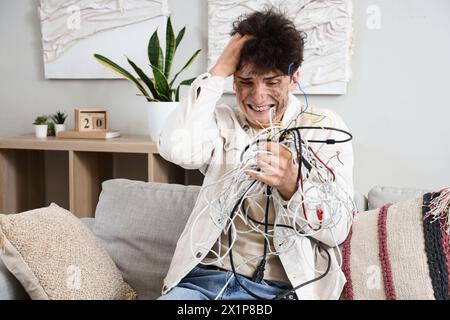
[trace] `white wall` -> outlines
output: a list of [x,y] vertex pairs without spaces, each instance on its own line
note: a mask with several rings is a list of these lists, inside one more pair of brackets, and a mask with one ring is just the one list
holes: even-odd
[[[342,96],[312,96],[309,101],[316,106],[335,109],[343,117],[354,134],[355,166],[355,188],[365,193],[374,185],[388,185],[417,187],[434,189],[450,185],[450,110],[447,96],[448,76],[450,72],[450,18],[450,0],[356,0],[354,14],[355,44],[352,60],[353,78],[349,85],[347,94]],[[139,97],[135,97],[136,89],[124,80],[44,80],[40,26],[37,12],[38,0],[0,0],[0,37],[1,41],[0,58],[0,137],[32,132],[31,123],[36,115],[61,109],[72,115],[73,109],[80,106],[105,106],[110,110],[111,126],[125,132],[133,132],[133,127],[145,125],[140,117],[146,103]],[[169,1],[176,30],[186,24],[188,29],[177,57],[176,70],[198,48],[204,49],[200,60],[186,74],[187,78],[206,71],[207,29],[207,1],[201,0],[179,1]],[[366,27],[367,15],[366,10],[369,5],[378,5],[381,10],[381,29],[371,31]],[[234,103],[234,96],[224,96],[225,101]]]

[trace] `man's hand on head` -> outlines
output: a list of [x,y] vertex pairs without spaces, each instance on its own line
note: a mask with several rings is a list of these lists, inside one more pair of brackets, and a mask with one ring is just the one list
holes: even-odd
[[279,193],[284,200],[290,200],[296,191],[297,181],[297,167],[293,162],[292,153],[287,148],[276,142],[267,142],[266,147],[266,152],[257,154],[256,165],[262,171],[257,171],[246,169],[244,172],[255,179],[277,189]]
[[214,76],[220,76],[226,78],[234,74],[238,66],[241,53],[241,51],[246,41],[254,37],[250,35],[243,35],[237,33],[232,36],[229,42],[222,53],[214,67],[209,72]]

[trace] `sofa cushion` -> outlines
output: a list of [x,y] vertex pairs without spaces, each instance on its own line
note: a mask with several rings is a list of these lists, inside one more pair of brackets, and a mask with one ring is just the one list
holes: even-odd
[[[29,300],[30,298],[18,280],[9,271],[6,267],[0,258],[0,301],[5,300]],[[80,220],[92,231],[95,220],[94,218],[81,218]]]
[[382,186],[376,186],[371,189],[368,194],[368,210],[379,208],[388,203],[396,203],[401,201],[406,200],[417,198],[428,192],[432,190],[417,189],[413,188],[406,188]]
[[356,208],[358,212],[365,211],[368,209],[367,199],[362,193],[356,192],[354,194],[354,199],[356,207]]
[[[450,238],[445,221],[448,217],[448,207],[436,206],[435,203],[445,203],[439,197],[439,193],[427,193],[422,197],[410,200],[406,200],[393,205],[387,204],[378,209],[358,213],[357,218],[354,222],[349,236],[343,245],[343,270],[348,280],[342,298],[351,299],[449,299],[449,282],[450,254],[448,247]],[[429,209],[434,207],[438,209],[433,216]],[[446,203],[450,202],[447,194]]]
[[84,225],[92,232],[93,230],[94,225],[95,221],[95,219],[90,217],[82,217],[81,219],[80,217],[81,223],[82,221]]
[[124,179],[116,179],[103,182],[101,192],[95,214],[94,233],[102,243],[122,273],[125,280],[137,291],[139,299],[155,299],[160,295],[163,284],[163,280],[166,274],[178,240],[191,213],[200,189],[198,186],[186,186],[170,184],[149,183]]
[[68,211],[53,203],[48,207],[36,209],[18,214],[0,215],[0,257],[7,268],[19,281],[32,299],[50,299],[54,300],[81,299],[130,299],[135,297],[135,293],[125,282],[111,259],[98,241],[79,219]]
[[0,301],[7,300],[28,300],[30,299],[26,292],[20,283],[9,271],[6,267],[0,258]]

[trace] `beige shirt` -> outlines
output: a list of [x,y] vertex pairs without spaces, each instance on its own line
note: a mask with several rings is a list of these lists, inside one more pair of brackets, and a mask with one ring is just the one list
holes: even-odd
[[[221,235],[226,224],[217,213],[211,210],[207,199],[213,199],[223,192],[224,186],[220,181],[224,174],[239,164],[239,156],[249,141],[251,130],[243,124],[238,110],[224,104],[217,104],[223,93],[224,79],[207,73],[200,76],[192,83],[187,96],[170,116],[160,136],[158,147],[162,157],[187,169],[200,169],[205,175],[204,183],[193,210],[179,239],[162,290],[163,295],[169,291],[198,264],[202,262]],[[300,236],[290,237],[290,231],[277,226],[274,230],[273,247],[280,252],[279,259],[289,281],[294,288],[323,274],[328,262],[326,254],[310,239]],[[337,213],[338,217],[336,224],[315,234],[313,238],[330,247],[328,251],[331,255],[331,271],[320,280],[296,290],[299,299],[338,299],[346,281],[340,266],[340,257],[332,248],[342,243],[346,238],[351,227],[352,219],[344,209]],[[330,199],[336,203],[353,196],[353,152],[351,143],[314,145],[315,151],[321,159],[329,159],[339,153],[340,162],[336,161],[330,164],[336,176],[336,181],[328,186],[340,185],[339,191],[332,194]],[[328,126],[348,130],[341,118],[334,111],[309,108],[315,115],[303,115],[296,124],[318,126]],[[302,138],[312,140],[341,139],[342,135],[330,130],[303,130]],[[286,123],[297,116],[301,109],[300,101],[290,93],[286,111],[283,118]],[[301,194],[297,191],[291,200],[287,211],[300,229],[305,227],[305,222],[298,220],[294,209],[301,201]],[[309,223],[317,223],[315,197],[312,193],[310,198],[305,200],[305,206],[313,210],[306,212]],[[282,224],[279,205],[283,201],[275,189],[272,196],[277,200],[274,210],[276,224]],[[304,181],[305,188],[321,183],[312,179]],[[201,88],[200,95],[196,92]],[[328,216],[325,209],[324,217]]]

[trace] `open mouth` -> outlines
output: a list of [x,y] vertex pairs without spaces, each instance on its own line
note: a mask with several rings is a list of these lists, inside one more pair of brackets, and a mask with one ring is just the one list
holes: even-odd
[[276,105],[274,104],[270,104],[258,106],[250,104],[247,104],[247,107],[257,112],[263,112],[268,110],[274,107]]

